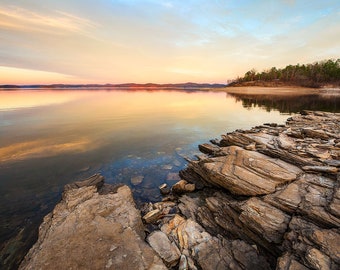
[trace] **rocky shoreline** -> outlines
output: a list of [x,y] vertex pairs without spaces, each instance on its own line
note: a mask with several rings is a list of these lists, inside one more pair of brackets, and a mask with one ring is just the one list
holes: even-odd
[[289,118],[285,126],[270,123],[247,130],[238,130],[222,136],[221,140],[198,146],[202,153],[197,160],[190,160],[187,168],[179,173],[182,179],[171,188],[164,186],[160,187],[164,196],[161,202],[144,204],[141,210],[137,210],[130,189],[123,185],[112,186],[105,184],[103,176],[95,175],[87,180],[66,185],[61,202],[45,218],[39,229],[39,239],[26,256],[18,269],[202,269],[275,269],[279,270],[308,269],[340,269],[340,114],[320,112],[304,111],[299,115]]

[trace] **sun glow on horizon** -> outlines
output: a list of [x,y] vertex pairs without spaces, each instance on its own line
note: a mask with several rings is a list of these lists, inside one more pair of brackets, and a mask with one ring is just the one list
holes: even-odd
[[0,84],[6,85],[7,84],[19,85],[24,84],[47,84],[68,83],[75,83],[80,80],[72,76],[65,74],[37,70],[18,68],[12,67],[0,66]]

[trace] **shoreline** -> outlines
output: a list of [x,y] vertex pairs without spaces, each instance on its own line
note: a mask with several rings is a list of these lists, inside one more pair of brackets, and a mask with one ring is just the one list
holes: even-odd
[[[60,266],[79,266],[80,261],[75,260],[75,256],[95,256],[97,264],[110,269],[126,266],[135,256],[127,251],[127,241],[122,246],[116,242],[110,247],[93,238],[90,243],[85,241],[77,230],[70,232],[75,242],[69,242],[52,232],[56,231],[65,232],[62,228],[77,228],[90,227],[91,232],[91,220],[95,220],[105,227],[108,222],[117,221],[119,217],[124,217],[120,225],[114,225],[123,228],[123,234],[129,230],[126,221],[133,219],[137,239],[143,240],[134,252],[138,254],[154,254],[145,261],[141,262],[145,266],[158,265],[159,269],[210,269],[217,266],[226,269],[232,265],[245,269],[290,269],[294,267],[319,269],[320,265],[329,269],[337,269],[340,263],[338,254],[340,235],[340,190],[336,183],[339,179],[340,155],[340,114],[306,111],[302,114],[289,118],[286,125],[265,124],[247,131],[236,131],[223,135],[221,141],[200,145],[200,149],[203,154],[196,160],[189,161],[189,167],[180,173],[182,180],[165,193],[173,192],[165,196],[161,202],[145,204],[138,218],[134,209],[132,219],[126,210],[117,212],[100,207],[101,202],[114,200],[113,208],[123,204],[122,200],[115,199],[122,191],[126,196],[129,192],[122,186],[110,187],[103,183],[103,178],[97,176],[86,184],[77,183],[66,187],[62,200],[46,218],[41,226],[39,239],[27,256],[20,269],[31,269],[38,268],[41,262],[50,263],[53,259],[45,255],[59,256],[58,243],[65,243],[61,246],[74,253],[68,261],[53,262]],[[69,219],[82,209],[84,216],[93,205],[98,205],[97,210],[91,212],[91,219]],[[92,246],[96,251],[108,247],[102,255],[75,248],[78,240],[81,246]],[[108,230],[106,237],[117,239],[117,232]],[[293,245],[298,238],[301,243],[298,248]],[[143,217],[145,227],[141,230],[141,216]],[[306,227],[311,234],[306,234]],[[237,181],[233,180],[236,174]]]

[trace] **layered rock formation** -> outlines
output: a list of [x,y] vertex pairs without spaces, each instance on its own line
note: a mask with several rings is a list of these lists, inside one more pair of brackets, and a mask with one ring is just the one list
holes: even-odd
[[[340,203],[339,199],[340,135],[340,114],[306,111],[287,120],[287,125],[266,124],[247,131],[239,130],[222,136],[222,140],[212,145],[206,144],[200,146],[200,150],[207,154],[196,161],[191,161],[187,169],[182,172],[182,177],[203,187],[203,191],[195,195],[186,195],[181,197],[179,207],[186,217],[197,220],[207,231],[220,234],[229,239],[240,239],[251,245],[255,245],[260,253],[264,254],[271,266],[279,270],[296,269],[340,269]],[[211,188],[208,193],[206,186],[222,187],[224,191]],[[241,269],[255,269],[245,267]]]
[[144,240],[145,236],[143,224],[139,212],[135,207],[131,191],[128,186],[111,186],[103,184],[104,178],[98,174],[86,180],[66,186],[61,201],[50,214],[46,216],[39,230],[39,239],[26,256],[19,269],[167,269],[158,255]]

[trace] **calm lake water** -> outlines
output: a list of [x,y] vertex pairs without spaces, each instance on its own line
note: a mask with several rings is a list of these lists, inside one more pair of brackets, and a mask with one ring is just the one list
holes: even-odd
[[[267,122],[284,123],[291,113],[297,112],[302,109],[315,109],[331,111],[339,111],[339,96],[302,95],[277,95],[261,96],[244,93],[229,94],[220,91],[148,90],[70,90],[58,90],[45,89],[33,90],[0,91],[0,258],[0,262],[5,269],[14,267],[36,238],[38,226],[43,218],[60,199],[63,186],[68,183],[99,173],[105,176],[107,183],[124,183],[132,187],[137,204],[146,201],[155,201],[161,198],[158,187],[162,183],[174,184],[177,172],[186,166],[185,157],[193,157],[197,151],[197,145],[236,129],[245,129]],[[131,179],[137,176],[144,180],[139,185],[132,185]]]

